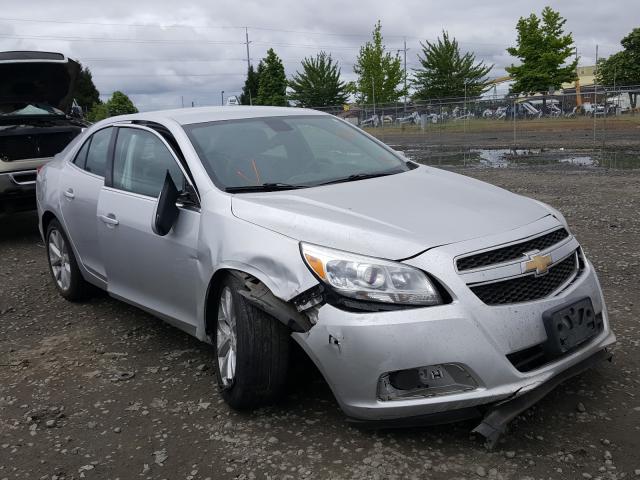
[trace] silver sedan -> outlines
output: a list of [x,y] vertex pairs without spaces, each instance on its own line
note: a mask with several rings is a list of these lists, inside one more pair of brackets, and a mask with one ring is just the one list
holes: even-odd
[[414,163],[351,124],[312,110],[240,106],[174,110],[110,118],[89,128],[37,174],[38,215],[55,285],[63,297],[75,301],[87,295],[90,285],[149,312],[215,347],[216,378],[223,397],[233,408],[252,408],[272,401],[281,394],[286,377],[291,341],[297,342],[322,372],[346,415],[354,421],[429,423],[485,415],[477,430],[494,441],[507,422],[563,380],[610,356],[605,348],[615,342],[596,273],[560,213],[549,206],[467,177]]

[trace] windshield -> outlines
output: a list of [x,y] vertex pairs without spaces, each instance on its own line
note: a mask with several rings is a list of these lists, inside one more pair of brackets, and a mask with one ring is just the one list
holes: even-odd
[[23,116],[36,115],[40,116],[45,115],[59,116],[65,113],[49,105],[41,103],[27,103],[21,102],[19,103],[12,103],[0,104],[0,115],[5,116]]
[[276,185],[283,187],[307,187],[339,181],[357,180],[373,176],[399,173],[410,169],[406,162],[353,127],[331,116],[286,116],[212,122],[190,125],[185,128],[205,167],[215,183],[223,189],[241,191],[240,187]]

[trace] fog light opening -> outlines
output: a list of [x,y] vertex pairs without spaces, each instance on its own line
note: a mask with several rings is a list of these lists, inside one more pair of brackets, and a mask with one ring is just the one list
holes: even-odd
[[428,397],[452,394],[476,389],[478,385],[471,375],[461,364],[440,364],[390,372],[381,375],[378,384],[378,399],[385,401],[418,397]]

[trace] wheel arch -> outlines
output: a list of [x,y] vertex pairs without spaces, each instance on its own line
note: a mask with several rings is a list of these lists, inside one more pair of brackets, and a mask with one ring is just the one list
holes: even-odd
[[57,220],[60,224],[60,220],[57,217],[52,211],[48,210],[44,211],[44,212],[41,217],[42,233],[43,237],[47,236],[46,235],[47,230],[48,226],[53,219]]
[[204,311],[205,335],[210,338],[216,322],[219,299],[219,294],[222,282],[227,275],[236,275],[245,285],[245,290],[240,292],[243,297],[261,310],[283,323],[292,331],[308,331],[312,325],[309,319],[305,314],[298,311],[292,302],[287,302],[279,298],[273,293],[272,283],[262,272],[248,271],[253,269],[241,269],[227,266],[216,270],[212,276],[207,287]]

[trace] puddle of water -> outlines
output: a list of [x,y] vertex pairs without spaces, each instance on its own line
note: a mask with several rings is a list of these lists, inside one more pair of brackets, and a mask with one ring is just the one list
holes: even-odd
[[588,156],[580,156],[576,157],[561,158],[558,162],[562,163],[583,166],[593,166],[597,164],[592,157]]
[[426,148],[404,148],[404,154],[415,161],[428,165],[446,167],[510,168],[519,166],[562,165],[583,168],[634,169],[640,169],[640,152],[620,151],[602,151],[593,153],[577,150],[553,149],[546,150],[538,149],[494,149],[444,150],[433,151]]

